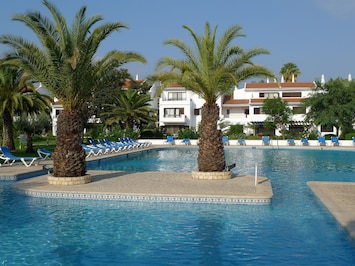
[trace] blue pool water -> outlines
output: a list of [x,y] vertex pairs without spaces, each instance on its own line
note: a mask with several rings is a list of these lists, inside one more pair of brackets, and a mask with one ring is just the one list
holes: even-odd
[[[10,182],[0,182],[0,228],[1,236],[0,265],[355,265],[355,244],[307,187],[306,182],[311,180],[330,181],[355,181],[354,152],[329,150],[238,148],[226,147],[226,163],[237,163],[236,172],[253,174],[255,165],[258,164],[259,174],[270,178],[273,186],[274,197],[270,205],[233,205],[211,204],[156,203],[45,199],[21,196],[13,192]],[[143,154],[143,158],[134,157],[123,160],[116,158],[121,171],[137,170],[138,165],[142,171],[171,171],[171,166],[176,170],[190,171],[196,167],[197,149],[159,150]],[[98,167],[99,164],[89,163],[89,167]],[[112,167],[112,162],[105,162]],[[156,166],[157,161],[162,162]]]

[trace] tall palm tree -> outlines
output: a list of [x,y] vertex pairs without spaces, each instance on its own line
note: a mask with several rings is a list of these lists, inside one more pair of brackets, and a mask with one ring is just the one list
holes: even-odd
[[299,76],[301,73],[298,67],[295,63],[290,62],[283,65],[280,71],[280,73],[283,77],[285,82],[291,82],[293,78],[297,83],[298,74]]
[[36,104],[35,105],[36,100],[41,101],[41,95],[35,94],[35,91],[27,90],[27,87],[33,86],[29,81],[29,76],[24,74],[23,69],[17,67],[5,65],[0,65],[0,110],[1,118],[3,122],[3,138],[2,145],[8,147],[12,150],[15,150],[15,146],[13,132],[13,118],[16,113],[20,113],[31,108],[35,108]]
[[22,22],[34,32],[42,45],[39,46],[22,38],[11,35],[0,36],[0,42],[12,46],[15,50],[8,55],[8,62],[22,66],[33,78],[41,82],[62,104],[64,109],[58,117],[57,138],[56,148],[53,154],[54,177],[77,177],[85,175],[86,171],[85,153],[81,145],[83,137],[84,123],[84,116],[81,110],[91,96],[98,82],[104,78],[106,73],[126,62],[136,61],[145,62],[144,57],[132,52],[123,52],[115,50],[109,52],[99,59],[96,54],[100,45],[111,33],[128,27],[121,22],[105,23],[93,29],[95,25],[103,19],[101,15],[86,17],[86,6],[82,7],[77,13],[70,28],[64,17],[57,8],[46,0],[42,1],[52,15],[52,20],[35,11],[28,11],[24,14],[12,16],[14,20]]
[[107,104],[108,111],[100,114],[101,117],[106,118],[106,124],[109,125],[116,124],[120,124],[123,128],[128,129],[132,129],[136,126],[140,127],[139,126],[143,123],[155,122],[155,118],[156,117],[152,116],[153,111],[150,107],[149,103],[150,99],[150,95],[146,94],[142,94],[137,90],[131,89],[126,90],[128,91],[118,91],[117,95],[113,96],[114,104]]
[[[158,80],[162,83],[163,87],[176,83],[194,92],[204,99],[205,101],[201,111],[201,133],[199,145],[198,162],[198,170],[204,172],[223,171],[225,167],[224,147],[221,139],[222,135],[221,131],[217,127],[217,122],[219,118],[219,108],[216,102],[218,98],[226,94],[230,94],[233,86],[246,79],[258,76],[267,76],[274,77],[272,71],[262,66],[256,65],[251,61],[255,56],[263,54],[268,54],[268,50],[261,48],[256,48],[245,51],[240,46],[231,43],[235,38],[244,36],[239,25],[234,25],[225,31],[218,41],[216,39],[217,25],[212,31],[208,22],[206,22],[203,36],[199,36],[188,26],[183,26],[191,35],[195,45],[194,49],[179,39],[168,39],[165,44],[174,46],[179,49],[184,55],[184,59],[174,59],[170,57],[164,57],[158,63],[157,68],[157,72],[151,79]],[[162,72],[167,67],[170,69]]]

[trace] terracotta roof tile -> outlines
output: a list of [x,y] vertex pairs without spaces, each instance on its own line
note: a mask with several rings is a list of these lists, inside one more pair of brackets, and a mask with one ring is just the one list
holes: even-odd
[[316,85],[312,82],[297,82],[291,83],[293,82],[287,82],[285,83],[247,83],[246,85],[246,89],[267,89],[274,88],[272,89],[287,88],[314,88],[315,86]]

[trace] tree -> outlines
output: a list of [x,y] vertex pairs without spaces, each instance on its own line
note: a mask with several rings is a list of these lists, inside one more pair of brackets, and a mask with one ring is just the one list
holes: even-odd
[[278,97],[276,98],[269,98],[265,99],[265,100],[262,107],[263,113],[267,114],[268,115],[265,121],[265,124],[271,128],[276,129],[280,129],[283,139],[285,138],[284,135],[285,135],[286,125],[290,123],[291,121],[292,114],[292,110],[288,107],[287,103],[280,98]]
[[30,114],[23,113],[15,122],[16,125],[19,130],[23,131],[26,135],[26,153],[32,153],[34,152],[32,139],[34,134],[40,134],[44,131],[43,130],[47,131],[50,127],[51,123],[50,118],[45,112],[42,113],[38,115],[32,113]]
[[100,114],[105,119],[105,123],[108,125],[119,124],[122,129],[133,129],[136,127],[140,128],[143,123],[147,124],[150,122],[156,122],[156,117],[151,115],[154,113],[149,104],[150,99],[150,95],[146,94],[140,94],[138,90],[129,89],[126,91],[118,91],[114,97],[113,95],[114,104],[107,104],[109,111]]
[[284,81],[287,82],[291,82],[293,77],[296,82],[299,74],[300,75],[301,73],[298,67],[295,63],[290,62],[285,64],[284,64],[280,71],[280,74],[284,77]]
[[113,96],[117,94],[117,92],[121,90],[124,84],[127,79],[131,78],[131,76],[126,69],[112,69],[112,71],[106,74],[105,80],[101,79],[97,85],[98,89],[94,91],[88,105],[87,115],[90,117],[93,115],[102,119],[100,115],[101,112],[106,111],[104,104],[113,104],[114,102]]
[[[225,31],[217,42],[216,38],[217,26],[212,31],[209,24],[210,23],[206,22],[203,36],[199,36],[188,26],[183,26],[190,34],[195,45],[194,49],[181,40],[173,38],[166,41],[165,44],[174,46],[180,50],[185,57],[182,59],[174,59],[170,57],[164,57],[158,61],[157,72],[151,79],[161,81],[162,88],[172,84],[178,84],[195,93],[205,100],[204,104],[201,111],[201,132],[199,144],[198,163],[198,170],[204,172],[223,171],[225,168],[225,162],[224,149],[222,141],[222,133],[217,127],[217,122],[219,118],[219,108],[216,102],[219,97],[226,94],[230,94],[233,86],[246,79],[258,76],[268,76],[273,77],[274,75],[270,70],[262,66],[254,64],[252,60],[255,56],[263,54],[268,54],[268,50],[261,48],[256,48],[245,51],[239,46],[231,43],[235,38],[244,36],[239,25],[234,25]],[[164,72],[165,68],[169,69]]]
[[20,65],[35,79],[41,82],[62,104],[64,109],[58,116],[57,141],[53,157],[54,177],[77,177],[85,175],[86,169],[85,152],[82,148],[83,133],[85,120],[85,116],[82,111],[97,85],[115,68],[132,61],[146,62],[144,58],[136,53],[113,50],[101,57],[95,56],[102,42],[114,32],[128,27],[121,22],[105,23],[93,28],[99,22],[104,18],[98,15],[86,18],[86,6],[82,7],[76,14],[70,28],[64,17],[57,8],[46,0],[42,0],[54,19],[45,17],[40,12],[28,11],[22,15],[13,15],[13,20],[22,22],[35,33],[41,45],[41,47],[22,38],[11,35],[0,36],[0,42],[11,46],[15,49],[8,54],[8,63]]
[[13,132],[13,119],[15,112],[19,113],[24,110],[30,108],[34,105],[33,100],[36,98],[32,98],[34,91],[27,88],[33,85],[29,81],[29,76],[24,74],[23,69],[13,66],[4,65],[0,65],[0,112],[2,120],[3,130],[3,138],[2,145],[9,147],[10,150],[15,150],[15,146]]
[[316,83],[316,87],[313,94],[304,101],[305,108],[309,108],[305,120],[315,125],[332,126],[336,127],[338,137],[340,128],[343,134],[345,134],[347,130],[352,130],[355,119],[355,81],[350,81],[338,78],[334,80],[331,79],[323,85],[319,82]]

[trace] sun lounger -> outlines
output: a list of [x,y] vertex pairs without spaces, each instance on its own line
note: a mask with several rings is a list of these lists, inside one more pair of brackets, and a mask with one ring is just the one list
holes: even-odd
[[168,136],[167,137],[167,138],[164,142],[164,144],[174,145],[175,143],[174,136],[170,135]]
[[228,136],[223,136],[222,139],[223,145],[229,145],[229,140]]
[[318,139],[318,144],[321,146],[326,146],[326,144],[325,137],[323,136],[319,136]]
[[104,142],[108,145],[115,147],[117,151],[121,151],[126,149],[127,147],[121,143],[120,142],[112,141],[111,141],[106,138],[104,138]]
[[53,152],[46,149],[47,148],[40,147],[39,149],[38,147],[37,154],[40,155],[38,156],[42,158],[42,160],[45,160],[51,157]]
[[86,154],[86,158],[93,156],[97,156],[101,154],[103,154],[103,153],[102,149],[91,146],[84,144],[82,144],[82,146]]
[[241,138],[240,137],[237,141],[239,145],[244,146],[242,145],[246,145],[245,139]]
[[185,145],[191,145],[191,142],[189,138],[185,138],[181,140],[181,143]]
[[265,145],[266,146],[270,144],[270,137],[268,136],[262,136],[262,145]]
[[99,141],[100,147],[104,147],[109,149],[110,152],[117,152],[121,150],[116,146],[108,143],[104,140],[102,139],[97,140]]
[[107,154],[111,152],[112,150],[112,149],[106,146],[104,146],[100,144],[96,143],[96,141],[91,139],[90,141],[89,139],[89,142],[91,146],[92,147],[96,147],[94,148],[101,149],[103,153],[103,154]]
[[287,142],[289,146],[295,146],[295,142],[294,139],[287,139]]
[[301,144],[304,146],[309,146],[309,142],[307,138],[303,137],[305,138],[301,138]]
[[126,147],[126,149],[131,149],[138,148],[139,145],[134,144],[129,142],[129,141],[126,140],[126,138],[119,138],[120,143]]
[[40,159],[42,157],[19,157],[14,155],[7,146],[2,146],[1,148],[2,154],[1,159],[4,160],[3,164],[7,164],[11,165],[17,161],[21,161],[26,167],[30,167],[35,161]]
[[339,146],[340,145],[339,140],[339,138],[335,136],[332,136],[331,138],[331,142],[333,145],[334,146]]

